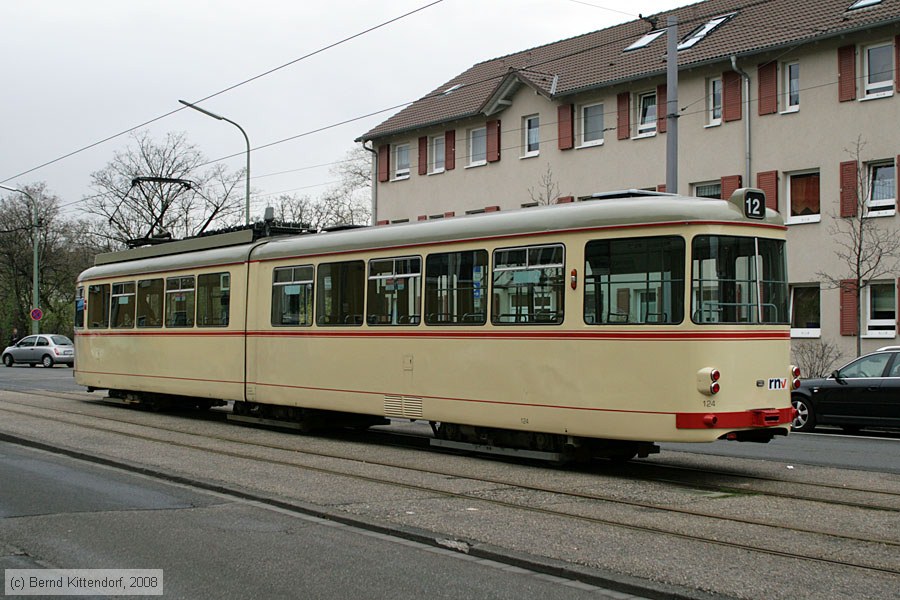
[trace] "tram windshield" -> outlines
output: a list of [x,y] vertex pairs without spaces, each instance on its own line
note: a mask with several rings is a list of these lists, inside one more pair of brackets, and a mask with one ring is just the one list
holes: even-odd
[[750,237],[702,235],[694,238],[692,245],[692,320],[697,323],[731,323],[788,324],[788,286],[786,272],[785,241]]

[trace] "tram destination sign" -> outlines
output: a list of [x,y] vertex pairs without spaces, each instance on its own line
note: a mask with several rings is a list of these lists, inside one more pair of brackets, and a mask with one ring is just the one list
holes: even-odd
[[744,195],[743,204],[745,217],[760,220],[765,219],[766,211],[766,200],[764,192],[757,190],[747,190]]

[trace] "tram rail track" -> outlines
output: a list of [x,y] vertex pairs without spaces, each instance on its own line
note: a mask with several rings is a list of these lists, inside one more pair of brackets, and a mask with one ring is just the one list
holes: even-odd
[[[636,509],[701,519],[717,520],[740,525],[785,530],[801,535],[823,536],[872,548],[879,546],[891,549],[900,548],[900,541],[856,536],[841,532],[799,527],[755,519],[742,519],[682,508],[665,506],[589,493],[523,483],[501,478],[490,478],[447,470],[436,473],[432,468],[426,471],[394,462],[355,458],[345,455],[299,449],[280,444],[267,444],[238,439],[234,436],[212,435],[144,423],[130,419],[119,419],[75,411],[39,406],[27,403],[4,401],[0,410],[27,417],[59,422],[100,432],[122,435],[154,443],[166,444],[194,451],[211,452],[225,456],[264,463],[275,466],[302,469],[430,494],[439,494],[445,497],[483,502],[499,507],[598,525],[615,527],[698,542],[717,545],[774,556],[848,567],[900,576],[900,569],[890,566],[889,561],[879,565],[874,561],[851,561],[786,551],[760,544],[718,539],[676,531],[672,528],[626,522],[621,519],[611,519],[477,495],[470,492],[456,492],[434,485],[414,484],[391,478],[355,473],[344,469],[328,468],[269,457],[250,456],[245,452],[210,447],[196,442],[165,439],[157,435],[121,431],[113,427],[34,413],[31,409],[68,415],[77,419],[100,419],[105,422],[159,431],[171,435],[192,436],[221,443],[251,446],[263,450],[297,453],[316,457],[349,461],[359,464],[396,469],[448,478],[462,478],[481,483],[507,487],[522,491],[578,501],[603,502]],[[842,506],[865,510],[887,510],[898,512],[897,508],[841,503]],[[49,397],[66,398],[71,396],[49,394],[41,394]],[[822,501],[814,498],[804,498],[813,502]],[[19,409],[10,408],[10,404],[17,405]]]

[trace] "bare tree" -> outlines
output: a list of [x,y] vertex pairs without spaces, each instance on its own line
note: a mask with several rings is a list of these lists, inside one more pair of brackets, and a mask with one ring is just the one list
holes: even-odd
[[[841,211],[845,216],[832,213],[833,221],[829,231],[831,238],[836,246],[835,253],[845,268],[840,273],[819,272],[818,276],[831,287],[840,289],[842,293],[854,293],[856,300],[856,356],[861,355],[861,302],[864,290],[880,278],[896,272],[900,255],[900,231],[892,224],[872,216],[870,207],[874,188],[869,170],[861,160],[866,143],[858,137],[854,146],[844,150],[852,156],[857,166],[856,173],[854,206]],[[844,190],[844,195],[848,197],[848,190]]]
[[36,230],[33,221],[33,208],[29,199],[21,194],[11,194],[0,201],[0,299],[0,326],[7,330],[16,327],[21,331],[27,331],[29,310],[32,302],[33,260],[34,236],[38,235],[39,265],[39,301],[44,313],[41,330],[70,334],[72,327],[72,304],[74,300],[74,281],[78,273],[92,264],[95,248],[91,246],[91,236],[86,234],[87,222],[68,220],[60,213],[58,197],[48,191],[43,183],[26,186],[25,191],[36,201],[39,220]]
[[546,172],[541,175],[538,185],[534,187],[530,187],[528,191],[532,201],[540,205],[548,205],[555,204],[561,195],[559,185],[554,179],[552,169],[548,162]]
[[115,154],[112,160],[101,170],[91,174],[92,186],[97,193],[84,199],[86,212],[103,218],[108,225],[106,235],[111,242],[120,244],[129,240],[145,237],[155,232],[166,231],[176,236],[189,236],[211,226],[238,225],[243,207],[238,186],[243,173],[231,174],[220,164],[203,170],[207,162],[204,156],[188,141],[183,133],[169,133],[162,142],[156,142],[147,131],[133,134],[133,145]]
[[838,345],[832,342],[819,339],[812,340],[793,340],[792,347],[794,361],[801,370],[801,374],[805,377],[813,378],[824,377],[831,372],[833,365],[843,356]]

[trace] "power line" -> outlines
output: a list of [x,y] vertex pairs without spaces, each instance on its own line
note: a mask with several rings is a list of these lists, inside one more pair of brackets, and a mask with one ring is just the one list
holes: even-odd
[[[443,2],[443,0],[435,0],[430,3],[352,35],[257,75],[202,98],[193,102],[194,105],[220,95],[283,69],[296,63],[321,53],[391,24]],[[170,116],[186,108],[180,107],[125,130],[78,149],[17,174],[3,179],[0,183],[4,183],[33,172],[88,150],[141,128]]]

